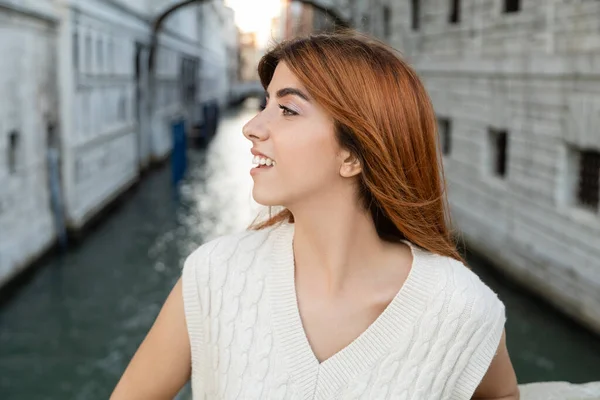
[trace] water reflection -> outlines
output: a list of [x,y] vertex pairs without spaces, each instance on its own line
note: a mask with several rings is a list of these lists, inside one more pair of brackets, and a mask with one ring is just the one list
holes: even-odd
[[482,258],[469,254],[468,260],[473,269],[499,296],[505,302],[507,317],[506,327],[507,337],[507,344],[519,382],[524,383],[540,381],[566,381],[577,383],[600,381],[600,339],[538,300],[490,269]]
[[242,110],[235,114],[226,115],[219,129],[219,134],[210,145],[205,159],[200,167],[194,168],[186,182],[182,187],[182,196],[190,205],[192,209],[181,210],[181,222],[205,238],[210,238],[245,228],[254,218],[260,208],[253,200],[251,195],[252,183],[249,171],[252,166],[252,158],[250,152],[251,143],[242,136],[242,128],[245,123],[256,114],[257,105],[250,101]]
[[106,399],[132,355],[154,320],[165,298],[179,276],[183,261],[197,246],[210,238],[244,228],[251,222],[258,207],[251,199],[252,182],[249,172],[251,165],[250,144],[241,133],[242,125],[256,113],[257,105],[226,114],[217,136],[207,152],[191,152],[188,178],[182,183],[180,200],[172,196],[169,167],[159,170],[148,175],[129,199],[80,245],[61,257],[49,260],[0,312],[0,399]]

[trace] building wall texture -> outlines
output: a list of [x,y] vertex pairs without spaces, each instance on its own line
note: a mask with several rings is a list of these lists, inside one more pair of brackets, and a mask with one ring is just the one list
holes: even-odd
[[29,6],[27,2],[19,4],[19,8],[11,8],[12,4],[0,2],[0,111],[0,283],[53,243],[55,238],[50,203],[47,164],[47,140],[48,126],[56,122],[57,113],[56,90],[56,62],[55,51],[57,40],[57,28],[52,15],[43,3],[39,8]]
[[[399,1],[377,0],[366,1],[350,0],[346,6],[351,12],[353,25],[385,40],[400,51],[419,73],[432,99],[437,116],[446,123],[440,126],[440,145],[449,140],[449,151],[443,156],[453,219],[468,245],[486,255],[501,269],[595,331],[600,333],[600,209],[580,205],[578,200],[579,166],[582,152],[600,152],[600,2],[593,0],[523,0],[516,2],[497,0],[465,0],[456,2],[443,0]],[[499,130],[506,132],[506,170],[504,176],[496,174],[497,147],[496,134]],[[452,3],[459,3],[458,21],[452,22]],[[520,3],[516,12],[505,12],[505,3]]]
[[229,88],[227,54],[237,54],[237,33],[233,25],[233,13],[219,1],[189,6],[174,13],[167,19],[158,37],[154,79],[149,79],[148,62],[153,20],[177,0],[0,0],[0,87],[3,95],[0,99],[0,286],[51,246],[68,229],[78,231],[139,179],[140,173],[150,162],[163,160],[170,154],[173,144],[172,125],[183,118],[189,126],[196,122],[202,102],[210,100],[225,104]]
[[232,29],[232,20],[234,16],[221,1],[204,2],[199,8],[202,15],[202,22],[199,26],[202,38],[201,65],[201,89],[200,94],[202,102],[208,102],[215,101],[223,107],[227,102],[230,91],[227,70],[230,62],[236,62],[236,60],[229,60],[231,45],[236,42],[237,30]]
[[137,179],[138,172],[137,133],[137,122],[134,116],[135,98],[135,40],[147,40],[147,28],[141,20],[106,2],[89,1],[63,11],[68,16],[63,25],[61,53],[63,76],[61,94],[65,105],[63,114],[69,122],[62,131],[65,143],[63,150],[65,155],[63,176],[67,198],[67,222],[74,227],[80,227],[116,194]]

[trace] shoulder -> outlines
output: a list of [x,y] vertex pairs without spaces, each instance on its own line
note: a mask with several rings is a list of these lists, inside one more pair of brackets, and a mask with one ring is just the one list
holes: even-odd
[[497,298],[496,293],[486,284],[481,279],[481,278],[462,262],[450,257],[442,257],[446,263],[445,273],[458,288],[466,289],[475,295],[490,298]]
[[[252,266],[262,268],[266,263],[260,262],[262,257],[268,254],[269,243],[273,232],[272,228],[255,231],[249,230],[219,237],[203,244],[189,255],[184,263],[181,277],[185,310],[187,318],[191,321],[196,321],[200,320],[202,304],[211,304],[210,299],[214,293],[220,293],[237,286],[241,283],[247,283],[243,278]],[[255,278],[258,274],[252,274]],[[197,328],[189,328],[193,331]]]
[[453,397],[462,398],[471,398],[474,391],[481,381],[499,348],[506,320],[505,306],[496,293],[462,262],[448,257],[444,257],[444,262],[439,265],[444,266],[442,274],[452,292],[448,306],[448,317],[443,329],[449,332],[454,332],[454,337],[451,342],[453,348],[457,353],[453,374],[456,378],[453,390]]
[[440,291],[446,295],[444,296],[449,303],[449,310],[462,310],[463,312],[461,319],[469,319],[474,322],[479,323],[503,324],[505,317],[505,308],[503,303],[495,292],[485,283],[481,280],[479,276],[470,269],[462,262],[447,256],[432,255],[437,274],[439,278]]
[[438,382],[455,382],[441,389],[445,393],[442,397],[448,397],[465,399],[470,398],[477,385],[481,380],[498,348],[505,323],[505,306],[494,291],[463,263],[450,257],[438,255],[427,251],[418,252],[419,266],[431,276],[431,285],[427,287],[428,298],[423,316],[420,320],[417,337],[430,348],[427,365],[437,368]]
[[227,235],[221,236],[211,240],[201,245],[187,257],[184,263],[184,270],[191,269],[205,268],[211,265],[219,265],[226,264],[237,261],[241,256],[258,252],[267,245],[274,227],[260,230],[246,230]]

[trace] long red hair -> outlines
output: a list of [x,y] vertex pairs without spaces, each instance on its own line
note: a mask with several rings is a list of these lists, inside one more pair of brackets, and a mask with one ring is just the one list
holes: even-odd
[[[361,162],[362,172],[359,178],[359,195],[365,207],[369,209],[380,237],[386,240],[396,241],[406,239],[426,250],[464,262],[456,246],[450,220],[443,167],[439,151],[436,117],[429,96],[414,70],[389,46],[372,38],[350,31],[301,36],[278,44],[263,56],[259,63],[258,72],[262,84],[266,91],[279,62],[284,62],[301,82],[312,97],[333,117],[336,137],[340,145],[355,154]],[[284,209],[263,222],[251,224],[250,229],[261,229],[284,221],[293,222],[293,215],[288,209]]]

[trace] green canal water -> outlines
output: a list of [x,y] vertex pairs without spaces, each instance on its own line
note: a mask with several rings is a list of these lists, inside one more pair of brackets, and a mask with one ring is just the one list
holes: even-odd
[[[0,400],[107,399],[131,357],[151,325],[168,293],[180,274],[182,263],[186,256],[203,242],[217,236],[242,229],[250,222],[258,209],[251,199],[251,189],[249,143],[242,137],[241,128],[256,108],[242,108],[225,114],[216,138],[206,152],[190,152],[190,171],[178,197],[171,190],[169,166],[149,173],[123,204],[85,238],[82,244],[46,261],[0,308]],[[507,306],[507,326],[508,346],[520,383],[550,380],[581,382],[600,380],[600,340],[551,309],[496,276],[482,260],[473,257],[469,260],[475,271],[496,291]]]

